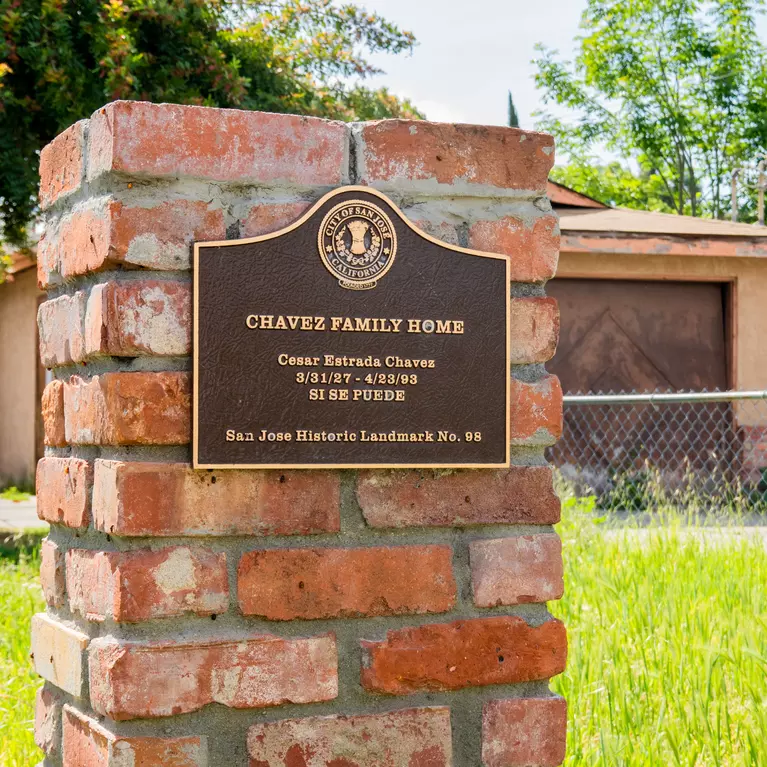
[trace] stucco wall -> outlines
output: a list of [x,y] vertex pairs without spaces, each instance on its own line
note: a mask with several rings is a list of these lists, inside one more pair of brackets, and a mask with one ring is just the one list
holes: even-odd
[[733,284],[731,315],[728,319],[730,339],[733,346],[731,358],[733,389],[767,389],[767,259],[727,257],[700,257],[657,255],[613,254],[608,253],[590,254],[561,252],[557,278],[571,277],[614,279],[634,279],[688,281],[714,281]]
[[14,282],[0,283],[0,486],[9,480],[14,481],[34,477],[36,455],[35,442],[35,421],[38,406],[36,384],[37,369],[36,328],[37,296],[36,274],[33,268],[16,275]]

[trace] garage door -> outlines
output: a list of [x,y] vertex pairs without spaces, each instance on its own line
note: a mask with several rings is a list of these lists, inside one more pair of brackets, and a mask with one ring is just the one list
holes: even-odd
[[687,283],[596,280],[562,280],[552,280],[547,287],[547,293],[558,299],[561,313],[561,335],[556,357],[547,367],[560,377],[565,392],[586,392],[727,389],[726,341],[724,317],[724,286],[714,283]]
[[[559,300],[561,313],[561,338],[558,351],[549,369],[560,377],[564,390],[570,393],[644,392],[678,390],[727,389],[724,287],[718,284],[576,280],[556,280],[549,283],[548,292]],[[615,476],[640,476],[650,465],[662,471],[668,481],[681,484],[689,472],[711,476],[723,466],[729,466],[740,447],[728,403],[700,404],[679,403],[658,408],[650,405],[604,406],[567,405],[563,438],[550,453],[550,460],[572,477],[586,477],[594,490],[605,490]]]

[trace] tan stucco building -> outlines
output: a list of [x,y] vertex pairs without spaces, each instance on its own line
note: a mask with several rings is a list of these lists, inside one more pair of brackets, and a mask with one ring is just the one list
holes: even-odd
[[8,484],[32,485],[37,459],[42,453],[42,428],[39,412],[39,405],[45,374],[38,360],[36,315],[41,294],[37,287],[36,271],[32,262],[24,257],[16,257],[10,271],[10,279],[0,284],[0,488]]
[[[561,376],[565,390],[590,390],[666,388],[679,389],[767,389],[767,227],[649,212],[610,208],[558,185],[550,184],[549,195],[560,218],[561,250],[557,278],[549,284],[548,291],[559,299],[562,316],[562,339],[552,369]],[[582,360],[566,360],[567,354],[578,343]]]

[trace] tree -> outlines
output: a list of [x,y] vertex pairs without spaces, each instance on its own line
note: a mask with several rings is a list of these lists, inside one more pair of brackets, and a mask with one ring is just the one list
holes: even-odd
[[347,120],[387,117],[423,117],[410,102],[398,100],[385,89],[370,90],[359,81],[379,71],[370,65],[365,55],[372,52],[408,53],[415,43],[413,35],[354,5],[341,5],[325,0],[0,0],[0,212],[3,240],[18,247],[29,244],[28,226],[35,217],[39,150],[65,128],[113,99],[135,99],[308,114]]
[[670,213],[676,212],[668,204],[665,188],[659,176],[644,173],[636,174],[616,161],[601,165],[597,158],[580,158],[576,161],[562,166],[554,166],[551,175],[551,179],[609,205]]
[[520,126],[518,114],[513,101],[512,93],[510,90],[508,93],[508,123],[509,127],[519,128]]
[[728,210],[731,169],[750,163],[767,148],[767,51],[755,31],[756,15],[763,12],[764,0],[589,0],[582,17],[578,51],[573,62],[560,62],[556,52],[539,46],[537,85],[543,89],[545,102],[567,108],[574,120],[541,113],[539,127],[553,132],[571,162],[566,177],[596,180],[589,172],[595,154],[607,152],[619,159],[607,165],[605,185],[610,184],[610,195],[632,206],[671,210],[680,214],[721,216]]

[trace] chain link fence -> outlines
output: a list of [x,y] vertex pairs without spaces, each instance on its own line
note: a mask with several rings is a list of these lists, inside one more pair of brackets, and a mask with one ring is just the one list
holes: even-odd
[[564,400],[564,433],[559,443],[549,450],[549,460],[558,468],[565,482],[579,495],[596,495],[601,509],[641,510],[669,506],[691,509],[734,508],[751,511],[767,512],[767,391],[742,392],[638,393],[567,395]]

